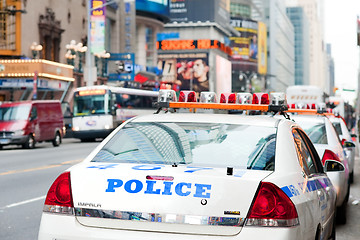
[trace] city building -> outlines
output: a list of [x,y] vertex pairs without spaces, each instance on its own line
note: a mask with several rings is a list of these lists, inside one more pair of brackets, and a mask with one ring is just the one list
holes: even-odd
[[158,68],[162,70],[161,88],[170,88],[176,90],[214,91],[218,93],[223,92],[230,92],[232,89],[231,76],[231,63],[228,58],[232,55],[229,38],[234,34],[239,34],[230,26],[229,7],[230,0],[206,0],[188,1],[174,0],[170,2],[170,22],[166,24],[163,32],[159,34],[157,39],[158,57]]
[[287,10],[287,15],[292,23],[294,27],[295,42],[295,85],[309,85],[309,42],[310,40],[309,35],[309,31],[307,18],[302,7],[288,7]]
[[294,28],[286,13],[286,6],[283,0],[268,0],[264,2],[266,10],[266,16],[269,36],[268,45],[269,52],[268,61],[268,71],[270,75],[267,86],[269,91],[285,91],[287,87],[295,84],[295,45]]
[[326,94],[329,94],[328,89],[328,79],[326,79],[327,74],[326,57],[326,51],[325,47],[323,30],[324,26],[323,0],[286,0],[287,7],[301,7],[303,8],[308,20],[309,32],[309,40],[310,38],[309,47],[310,52],[309,63],[309,84],[325,89]]
[[326,79],[328,79],[326,86],[328,92],[330,96],[335,96],[335,71],[334,60],[332,56],[331,45],[332,44],[326,44],[326,53],[327,61],[326,66],[328,66],[328,71],[325,73],[327,74]]
[[234,92],[245,91],[258,92],[265,91],[266,87],[267,63],[267,27],[261,19],[257,21],[251,18],[254,9],[258,9],[248,0],[232,0],[230,6],[231,26],[239,33],[239,37],[234,35],[230,38],[233,52],[230,59],[232,64],[232,88]]
[[[12,1],[0,0],[0,30],[1,34],[0,45],[0,59],[4,59],[0,62],[0,101],[21,100],[36,98],[55,99],[71,102],[72,98],[72,89],[80,86],[96,84],[104,84],[111,81],[115,84],[127,82],[136,84],[129,84],[130,87],[136,87],[149,80],[158,78],[156,39],[157,33],[163,29],[164,23],[168,22],[169,9],[168,1],[126,0],[113,1],[101,0],[56,1],[48,0],[29,1],[25,0]],[[141,83],[135,81],[138,74],[142,74]],[[49,67],[56,66],[56,71],[48,72]],[[22,70],[20,75],[14,75],[18,68]],[[48,82],[46,89],[38,84]],[[72,70],[71,76],[64,76],[63,71],[67,74]],[[36,81],[36,96],[33,87]],[[55,84],[58,80],[61,84]]]

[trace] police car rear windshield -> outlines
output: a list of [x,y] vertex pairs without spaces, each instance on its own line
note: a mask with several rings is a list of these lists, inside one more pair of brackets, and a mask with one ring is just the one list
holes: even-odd
[[190,165],[228,167],[236,167],[241,169],[274,170],[276,135],[276,128],[270,127],[231,124],[209,123],[178,123],[156,122],[147,122],[145,123],[129,123],[116,134],[99,152],[92,161],[99,162],[131,163],[177,165],[185,164]]
[[326,127],[324,123],[322,122],[315,122],[305,121],[298,124],[300,124],[300,125],[308,135],[311,141],[315,144],[328,144],[327,136],[326,131]]

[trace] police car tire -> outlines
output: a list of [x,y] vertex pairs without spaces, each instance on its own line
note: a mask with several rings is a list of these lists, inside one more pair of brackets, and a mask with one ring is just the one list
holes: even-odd
[[331,234],[328,239],[331,240],[335,240],[336,238],[336,217],[334,217],[333,220],[333,224]]
[[340,224],[346,224],[347,220],[347,215],[346,217],[347,209],[347,202],[345,199],[341,206],[337,208],[336,214],[337,222]]
[[350,174],[349,179],[350,183],[353,183],[354,181],[354,173],[353,170]]

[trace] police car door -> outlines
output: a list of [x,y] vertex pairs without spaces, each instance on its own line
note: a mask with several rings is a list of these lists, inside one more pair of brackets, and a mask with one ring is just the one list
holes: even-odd
[[[330,217],[330,213],[329,209],[332,207],[328,205],[329,198],[329,194],[327,194],[327,177],[324,172],[322,164],[316,151],[314,147],[309,139],[305,133],[300,129],[293,129],[293,134],[294,138],[300,165],[302,166],[304,174],[304,179],[303,192],[307,194],[309,199],[309,204],[312,204],[312,206],[307,206],[313,209],[313,218],[317,220],[318,218],[318,222],[313,222],[316,224],[321,223],[322,228],[327,227]],[[318,227],[316,226],[310,226],[313,227]]]

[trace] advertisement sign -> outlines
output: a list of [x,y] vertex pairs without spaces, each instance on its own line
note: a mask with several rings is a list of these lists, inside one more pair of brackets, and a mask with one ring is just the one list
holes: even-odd
[[170,22],[188,22],[190,21],[195,22],[199,21],[204,22],[208,21],[215,22],[223,26],[227,26],[230,18],[230,0],[177,0],[170,0]]
[[236,18],[232,18],[231,23],[232,27],[240,33],[240,37],[231,37],[230,40],[231,41],[230,46],[232,49],[233,56],[232,54],[231,60],[233,63],[233,70],[240,71],[244,71],[257,72],[258,68],[257,63],[258,65],[258,23],[255,21],[247,19]]
[[204,49],[218,49],[224,52],[229,55],[232,55],[232,49],[228,46],[227,46],[223,43],[217,40],[205,39],[194,40],[192,39],[188,39],[184,40],[168,40],[158,41],[157,44],[157,49],[160,50],[183,50]]
[[265,23],[261,22],[258,22],[258,73],[262,75],[265,75],[267,72],[267,29]]
[[232,66],[231,61],[228,60],[218,55],[216,55],[216,93],[219,97],[221,93],[228,93],[232,91],[232,75],[231,77],[232,70]]
[[106,2],[106,0],[90,0],[90,4],[91,8],[92,9],[90,19],[91,17],[91,39],[90,37],[91,45],[91,51],[92,53],[96,53],[103,52],[105,49],[105,20],[106,12],[105,14],[106,6],[102,7]]
[[169,16],[169,9],[168,0],[136,0],[136,10],[138,11],[149,12],[147,13],[158,15],[166,18],[167,20]]
[[163,74],[162,81],[167,83],[179,85],[181,90],[193,90],[197,92],[205,91],[209,91],[209,76],[208,53],[176,53],[174,54],[158,54],[158,68],[162,70]]

